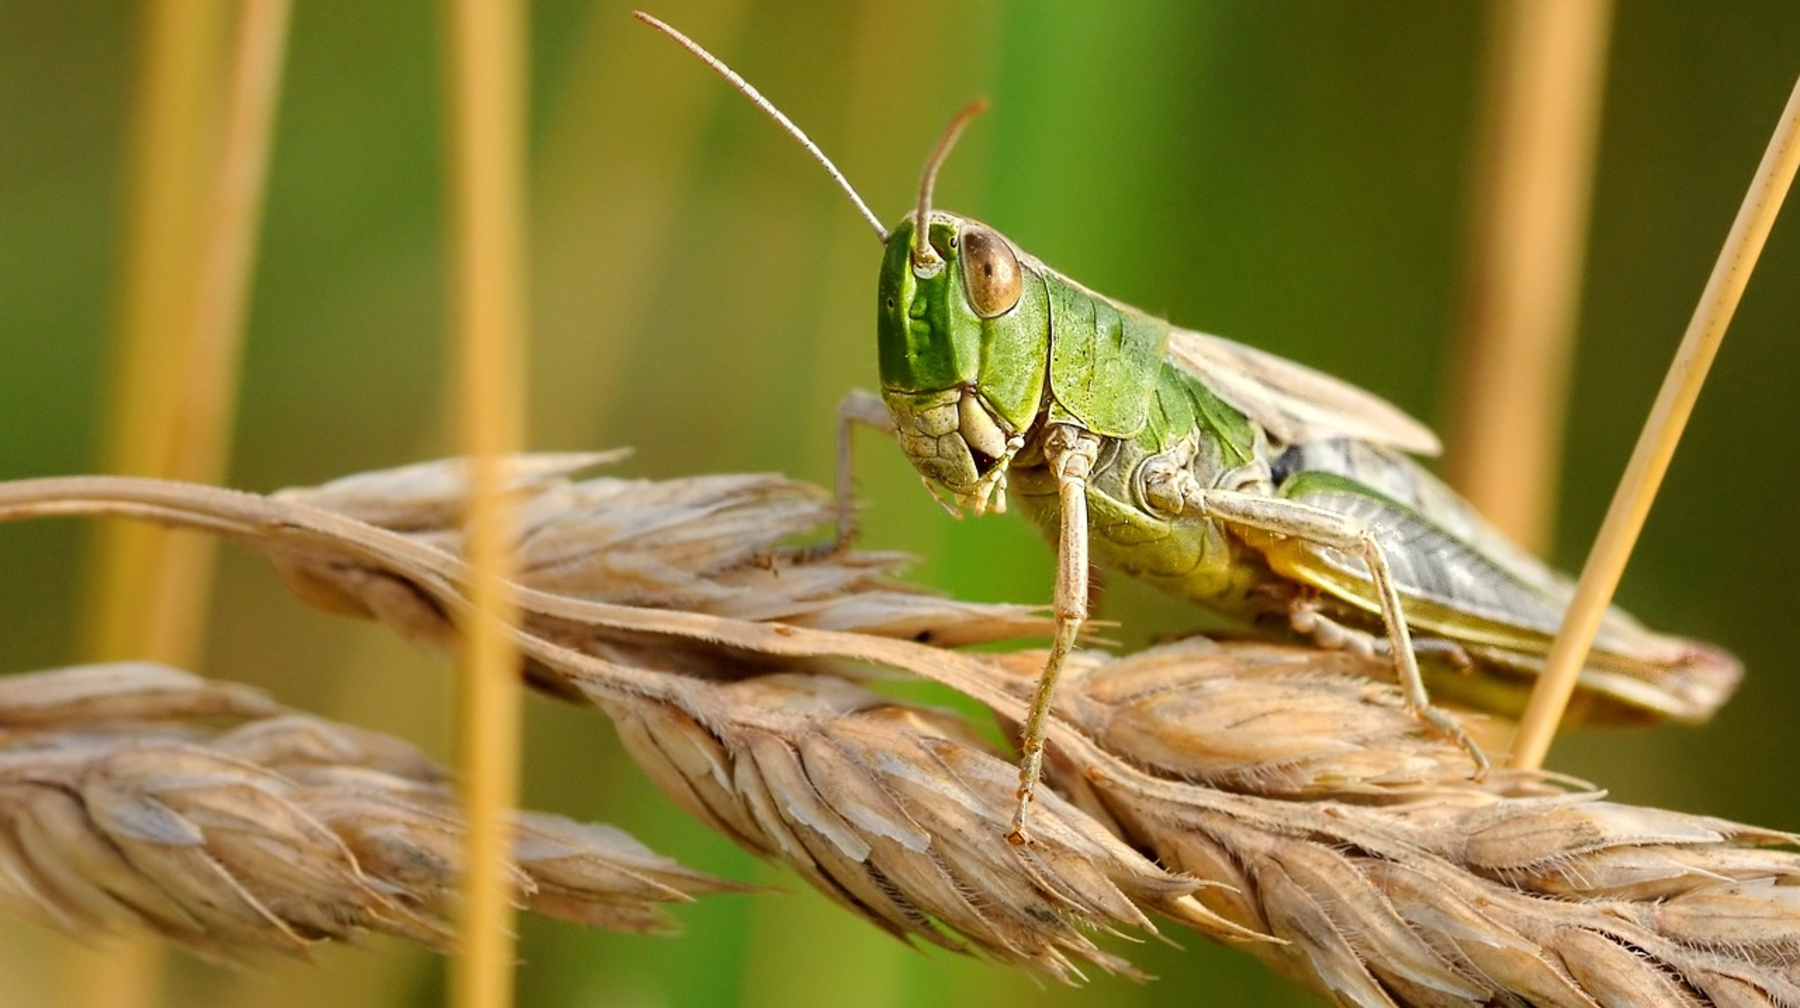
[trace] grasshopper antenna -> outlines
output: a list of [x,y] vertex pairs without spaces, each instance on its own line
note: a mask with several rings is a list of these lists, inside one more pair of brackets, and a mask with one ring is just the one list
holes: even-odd
[[642,11],[633,11],[635,18],[672,39],[723,77],[737,90],[761,109],[799,143],[828,173],[872,227],[884,245],[890,236],[888,232],[838,168],[808,136],[754,87],[722,61],[685,35],[659,19]]
[[935,272],[934,268],[942,262],[928,242],[928,215],[937,174],[966,125],[990,106],[985,96],[970,103],[957,112],[948,125],[928,159],[922,174],[916,213],[914,218],[915,228],[911,259],[915,268]]

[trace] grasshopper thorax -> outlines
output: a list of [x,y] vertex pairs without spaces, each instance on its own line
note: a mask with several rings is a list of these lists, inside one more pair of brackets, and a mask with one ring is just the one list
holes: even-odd
[[883,394],[907,456],[924,477],[950,491],[963,504],[983,510],[1004,466],[1033,431],[1042,408],[1048,363],[1049,311],[1042,274],[997,231],[971,218],[936,210],[925,212],[927,256],[919,256],[915,214],[903,219],[888,235],[878,291],[878,343]]

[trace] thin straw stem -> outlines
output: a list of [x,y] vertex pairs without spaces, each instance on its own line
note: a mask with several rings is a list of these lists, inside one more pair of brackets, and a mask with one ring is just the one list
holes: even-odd
[[188,353],[190,372],[171,469],[180,477],[202,481],[223,480],[236,416],[238,374],[265,198],[292,0],[246,0],[239,15],[225,112],[223,145],[210,183]]
[[[138,144],[117,351],[116,410],[109,419],[108,465],[127,471],[204,482],[221,482],[229,459],[241,352],[290,16],[290,0],[249,0],[238,14],[226,81],[218,81],[224,8],[215,5],[149,6]],[[211,539],[140,526],[108,530],[96,563],[83,650],[92,656],[144,658],[192,665],[203,646],[206,601],[211,589],[217,544]],[[108,1006],[154,1003],[158,999],[163,952],[157,947],[137,942],[109,950],[105,970],[78,966],[72,996]]]
[[1512,762],[1515,767],[1534,768],[1541,766],[1594,637],[1711,364],[1800,163],[1800,85],[1797,81],[1669,370],[1584,568],[1573,600],[1514,739]]
[[[289,19],[290,0],[253,0],[238,17],[227,86],[203,79],[192,67],[160,71],[176,79],[146,86],[155,95],[160,87],[194,91],[150,100],[171,103],[166,110],[145,109],[144,129],[175,134],[144,139],[143,172],[135,197],[121,332],[120,410],[114,415],[108,465],[123,471],[203,482],[220,482],[227,466],[235,414],[237,378]],[[138,657],[192,665],[203,636],[204,600],[210,590],[215,545],[203,539],[170,536],[160,530],[136,529],[108,536],[104,572],[95,586],[88,649],[95,658]],[[217,25],[171,16],[187,39],[161,44],[152,59],[183,60],[216,67],[216,53],[199,53],[197,39],[216,38]],[[224,91],[222,131],[207,101],[218,90]]]
[[[112,472],[173,477],[170,448],[188,372],[182,343],[189,338],[198,261],[206,159],[217,137],[211,98],[220,90],[221,10],[213,5],[145,6],[144,45],[138,74],[140,103],[134,111],[134,145],[116,331],[112,348],[103,467]],[[155,528],[108,526],[100,529],[83,605],[82,651],[92,659],[144,657],[191,665],[186,654],[146,650],[152,627],[169,623],[149,618],[152,605],[187,611],[170,592],[157,591],[151,580],[172,569],[168,533]],[[190,633],[163,635],[159,647],[172,649],[174,639],[197,639]]]
[[1507,0],[1489,6],[1489,70],[1461,324],[1459,354],[1445,475],[1477,508],[1522,545],[1541,554],[1550,540],[1573,341],[1576,330],[1611,10],[1611,0]]
[[513,1003],[514,909],[507,868],[510,846],[505,811],[517,804],[521,699],[514,628],[518,605],[512,594],[514,511],[503,495],[507,480],[504,456],[523,444],[523,363],[525,334],[523,153],[524,131],[524,10],[502,0],[451,0],[446,9],[453,264],[451,283],[458,350],[458,382],[462,406],[460,440],[471,461],[472,495],[467,536],[472,569],[469,589],[473,610],[466,627],[463,653],[460,769],[468,834],[460,951],[451,966],[450,1002],[465,1008],[506,1008]]

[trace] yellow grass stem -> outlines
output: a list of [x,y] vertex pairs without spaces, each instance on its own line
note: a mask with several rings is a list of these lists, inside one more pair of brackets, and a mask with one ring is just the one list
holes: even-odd
[[[212,98],[219,86],[222,10],[213,4],[145,5],[129,187],[117,325],[111,359],[103,467],[113,472],[170,476],[170,450],[187,366],[181,343],[188,334],[196,280],[204,163],[216,137]],[[98,659],[132,655],[182,661],[180,654],[141,650],[151,643],[149,628],[169,623],[152,618],[149,606],[171,604],[165,593],[152,590],[147,578],[166,569],[167,533],[146,527],[110,524],[100,527],[84,605],[83,652]],[[172,637],[162,635],[158,646],[168,649]]]
[[1487,93],[1478,152],[1474,217],[1463,300],[1446,476],[1476,507],[1522,544],[1541,554],[1551,537],[1573,339],[1577,325],[1598,123],[1605,73],[1612,0],[1506,0],[1490,7]]
[[[238,368],[289,19],[289,0],[249,0],[238,14],[228,54],[222,50],[229,14],[225,4],[146,5],[140,91],[117,336],[105,465],[118,471],[216,483],[224,478],[234,421]],[[200,654],[216,549],[212,539],[136,525],[105,525],[90,572],[82,651],[95,658],[134,657],[192,665]],[[75,1002],[119,1006],[157,1003],[162,985],[163,953],[159,946],[137,941],[104,950],[106,968],[94,968],[92,951],[71,952],[68,991]]]
[[1797,82],[1742,204],[1636,446],[1584,568],[1572,602],[1515,737],[1511,764],[1519,768],[1540,767],[1585,658],[1720,343],[1800,163],[1800,86]]
[[196,266],[196,289],[186,350],[188,376],[169,469],[179,476],[195,480],[223,481],[235,422],[238,375],[266,189],[292,0],[246,0],[238,14],[224,114],[222,145],[206,187],[202,244]]
[[461,405],[460,443],[472,460],[468,537],[474,614],[464,629],[460,770],[468,832],[460,951],[451,964],[451,1003],[468,1008],[503,1008],[512,1004],[514,897],[506,870],[511,847],[506,812],[517,803],[521,693],[511,628],[517,621],[516,602],[508,588],[513,572],[514,511],[503,496],[507,476],[503,457],[523,443],[522,367],[525,338],[523,199],[525,12],[504,0],[453,0],[446,6],[453,323],[457,333],[457,380]]
[[[176,9],[150,8],[138,166],[131,207],[113,401],[119,404],[109,424],[108,469],[213,483],[223,479],[234,421],[237,375],[288,23],[289,0],[251,0],[238,16],[225,85],[214,78],[223,19],[207,5]],[[203,634],[204,600],[210,588],[213,545],[147,528],[108,527],[93,583],[85,648],[93,657],[147,657],[191,665]]]

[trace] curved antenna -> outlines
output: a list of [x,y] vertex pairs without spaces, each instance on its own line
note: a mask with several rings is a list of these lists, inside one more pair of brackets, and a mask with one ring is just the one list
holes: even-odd
[[986,97],[971,102],[956,113],[941,136],[928,159],[922,174],[915,218],[915,230],[911,256],[915,268],[930,268],[942,262],[928,242],[928,215],[937,174],[966,125],[990,106]]
[[727,65],[688,37],[659,19],[642,11],[633,11],[635,18],[669,37],[726,79],[732,86],[761,109],[799,143],[830,175],[872,227],[884,245],[890,235],[838,168],[809,137],[755,88]]

